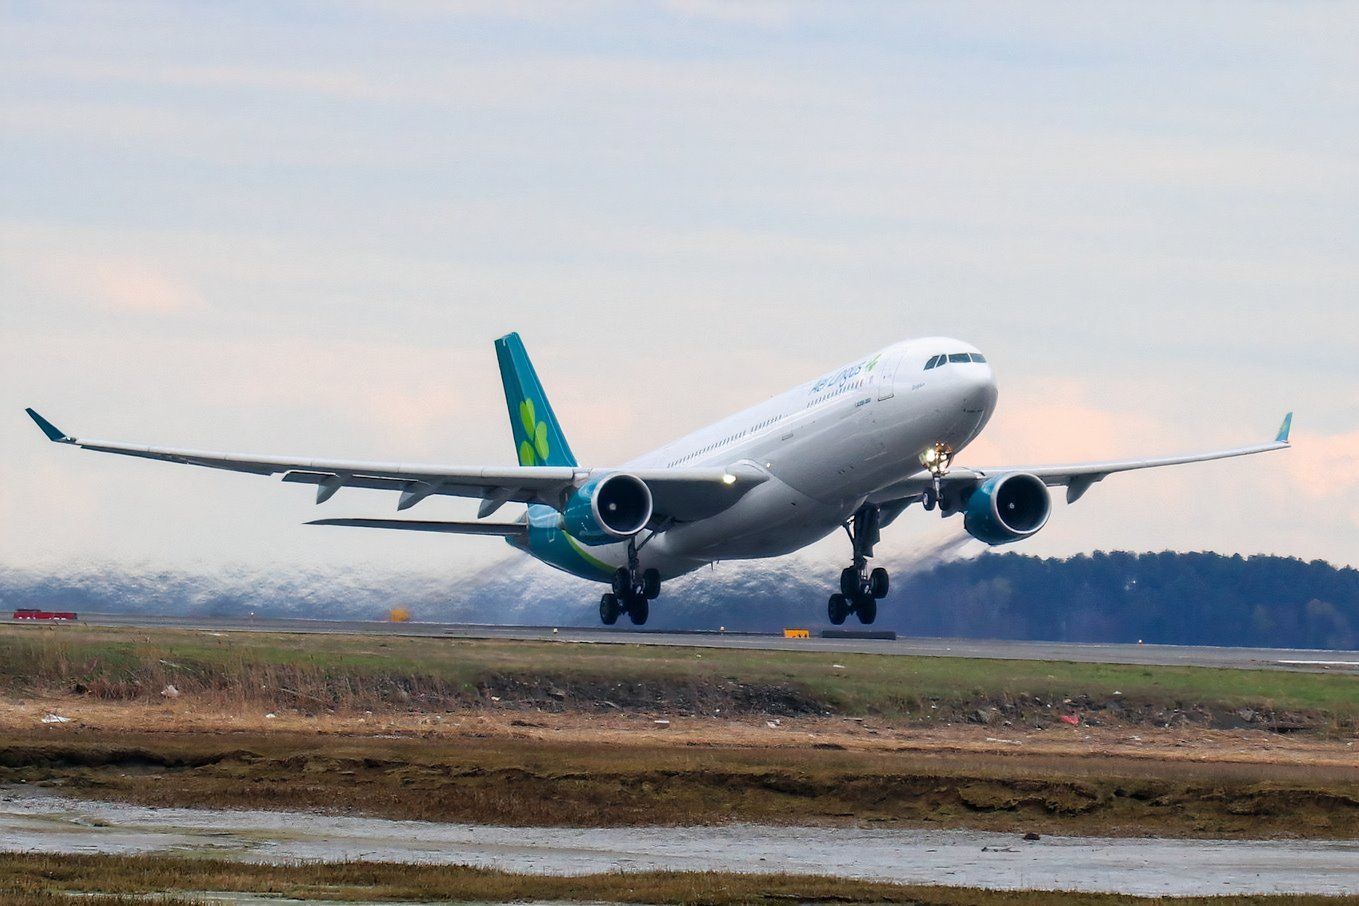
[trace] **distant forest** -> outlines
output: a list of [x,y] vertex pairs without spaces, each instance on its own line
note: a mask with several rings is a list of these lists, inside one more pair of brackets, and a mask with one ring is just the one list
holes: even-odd
[[1053,560],[1005,553],[946,563],[905,579],[905,606],[891,609],[900,614],[895,628],[913,635],[1114,642],[1143,640],[1149,643],[1359,649],[1359,570],[1335,567],[1325,562],[1266,556],[1227,556],[1211,553],[1135,553],[1111,552]]
[[[1099,553],[1059,559],[990,552],[925,568],[918,561],[881,559],[894,572],[891,594],[882,602],[876,627],[914,636],[1272,647],[1359,649],[1359,570],[1274,556],[1226,556],[1210,553]],[[89,611],[238,616],[383,619],[393,606],[409,610],[417,620],[595,627],[601,586],[566,576],[523,557],[512,556],[496,566],[463,576],[269,570],[210,573],[142,572],[93,567],[58,573],[0,568],[0,607],[47,606]],[[795,556],[771,561],[724,563],[667,584],[652,608],[648,629],[726,629],[730,631],[779,631],[785,627],[825,628],[825,602],[840,566]]]

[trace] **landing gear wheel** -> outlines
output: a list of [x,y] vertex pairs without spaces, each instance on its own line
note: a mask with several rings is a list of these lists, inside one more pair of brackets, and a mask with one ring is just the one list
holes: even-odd
[[843,623],[849,612],[855,613],[863,624],[870,624],[875,621],[877,613],[877,601],[888,594],[889,578],[886,568],[878,567],[868,571],[867,561],[873,557],[874,548],[880,539],[881,511],[877,506],[866,503],[855,511],[852,517],[843,526],[850,539],[854,563],[841,571],[839,584],[840,593],[831,597],[828,607],[831,622],[837,625]]
[[610,593],[604,593],[601,598],[599,611],[602,622],[606,625],[614,625],[617,621],[622,609],[617,595]]
[[856,600],[854,610],[857,617],[861,624],[867,625],[871,624],[875,621],[877,613],[877,601],[874,597],[865,596]]
[[649,613],[649,602],[645,597],[639,596],[635,596],[628,599],[628,615],[631,621],[635,625],[644,625],[648,619]]
[[860,589],[861,573],[854,567],[846,567],[842,572],[840,576],[840,592],[848,598],[851,598],[859,593]]
[[621,599],[626,599],[630,592],[632,585],[630,571],[625,567],[621,567],[614,572],[611,583],[613,593]]
[[828,603],[828,619],[834,625],[842,625],[845,621],[849,612],[849,601],[845,595],[836,593],[830,596]]
[[661,579],[658,570],[650,568],[643,571],[642,576],[642,593],[647,600],[653,600],[659,596],[661,587]]
[[873,569],[870,574],[868,582],[869,586],[869,591],[873,599],[880,599],[885,598],[888,593],[889,587],[889,574],[885,568],[879,567]]

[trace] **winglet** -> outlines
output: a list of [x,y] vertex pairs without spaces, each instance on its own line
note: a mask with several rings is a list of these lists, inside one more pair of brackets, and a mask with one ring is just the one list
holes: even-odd
[[1285,416],[1275,439],[1275,443],[1288,443],[1290,434],[1293,416],[1293,412],[1289,411]]
[[67,435],[31,408],[26,408],[25,411],[39,427],[50,441],[67,443],[72,441],[71,437]]

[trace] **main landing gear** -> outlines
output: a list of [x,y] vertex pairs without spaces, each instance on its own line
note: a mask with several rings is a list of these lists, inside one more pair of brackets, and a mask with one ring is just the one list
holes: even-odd
[[612,590],[602,595],[600,602],[600,618],[605,625],[614,625],[622,613],[626,612],[633,625],[645,625],[649,615],[649,601],[659,596],[661,585],[660,573],[654,568],[640,569],[637,552],[654,536],[649,536],[640,547],[632,538],[628,543],[628,565],[617,570],[612,579]]
[[887,570],[881,567],[867,571],[867,559],[872,557],[874,545],[880,540],[880,511],[877,506],[866,504],[858,509],[844,527],[851,540],[853,555],[853,565],[844,569],[840,577],[840,592],[830,596],[828,604],[828,618],[833,625],[842,625],[850,613],[854,613],[862,624],[873,624],[877,614],[877,601],[885,597],[889,589],[889,576]]

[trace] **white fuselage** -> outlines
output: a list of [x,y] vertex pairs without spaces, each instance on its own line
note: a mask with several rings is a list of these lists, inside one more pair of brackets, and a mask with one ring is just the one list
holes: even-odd
[[[981,361],[956,361],[961,353],[976,354],[976,348],[948,337],[902,341],[634,459],[620,469],[743,465],[763,471],[770,477],[718,516],[669,528],[640,549],[641,566],[657,568],[664,579],[683,574],[714,561],[771,557],[793,552],[834,532],[866,499],[904,479],[923,472],[919,455],[940,441],[958,452],[979,435],[994,411],[997,395],[992,369]],[[613,566],[626,564],[625,543],[590,548],[590,555]],[[955,361],[926,371],[927,361],[939,354],[954,354]]]

